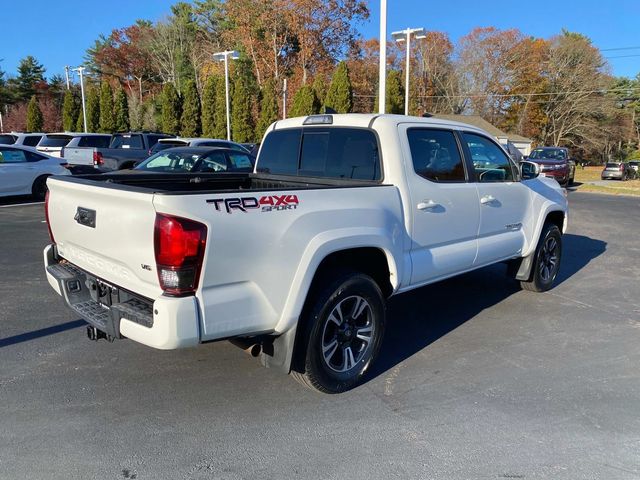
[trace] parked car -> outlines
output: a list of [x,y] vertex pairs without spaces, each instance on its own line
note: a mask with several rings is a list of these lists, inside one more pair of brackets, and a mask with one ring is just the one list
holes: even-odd
[[564,147],[541,147],[533,150],[527,160],[537,163],[540,167],[542,175],[553,178],[560,184],[566,186],[574,184],[576,163],[570,157],[568,149]]
[[44,134],[43,133],[25,132],[12,132],[7,134],[0,134],[0,144],[5,144],[18,145],[32,147],[36,147],[40,140]]
[[640,161],[629,161],[628,164],[636,173],[636,177],[637,179],[640,175]]
[[609,162],[605,164],[605,167],[601,174],[601,180],[616,179],[624,181],[629,179],[633,179],[637,177],[637,173],[635,169],[628,163],[624,162]]
[[174,147],[162,151],[148,158],[134,168],[133,172],[178,173],[202,173],[225,172],[253,172],[253,158],[248,153],[229,148],[211,147]]
[[168,148],[183,146],[190,146],[194,147],[198,146],[205,147],[221,147],[232,148],[249,153],[251,152],[241,144],[234,142],[220,139],[204,138],[174,137],[176,138],[170,138],[160,139],[152,148],[150,152],[152,154],[158,153],[158,152]]
[[83,133],[75,135],[61,151],[61,155],[71,167],[74,173],[93,173],[95,166],[99,163],[99,159],[97,155],[97,149],[105,149],[109,147],[112,136],[111,134],[87,133]]
[[[567,200],[558,182],[540,175],[538,165],[524,161],[519,168],[489,133],[463,123],[393,115],[321,115],[279,121],[267,128],[254,173],[187,175],[182,173],[112,174],[49,180],[50,194],[46,207],[52,242],[44,250],[46,277],[53,288],[78,315],[88,321],[90,338],[126,338],[160,349],[175,349],[228,338],[269,365],[290,373],[307,386],[323,392],[338,393],[355,386],[375,360],[383,340],[386,301],[390,296],[495,263],[508,261],[512,273],[526,289],[541,292],[553,287],[560,265],[563,232],[567,225]],[[476,166],[471,147],[485,160]]]
[[44,134],[37,146],[37,150],[45,154],[56,157],[60,157],[60,153],[63,147],[67,145],[71,139],[76,135],[72,133],[67,132],[63,133],[52,133]]
[[0,145],[0,196],[27,195],[32,195],[39,200],[44,199],[47,190],[46,185],[47,178],[52,175],[70,175],[69,171],[63,167],[64,163],[58,158],[46,155],[30,147],[14,145]]

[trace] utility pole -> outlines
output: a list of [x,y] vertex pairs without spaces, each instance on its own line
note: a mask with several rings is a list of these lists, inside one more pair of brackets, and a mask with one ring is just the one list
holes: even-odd
[[405,115],[409,115],[409,101],[410,73],[409,75],[410,67],[410,51],[411,35],[414,34],[416,39],[422,39],[426,37],[424,28],[407,28],[407,29],[392,33],[392,37],[398,42],[406,41],[406,55],[405,78]]
[[287,90],[287,80],[288,79],[284,78],[283,83],[283,119],[286,119],[286,108]]
[[380,0],[380,35],[379,66],[379,113],[384,114],[385,113],[386,99],[386,41],[387,19],[387,0]]
[[68,65],[66,66],[65,67],[66,86],[67,90],[70,90],[70,82],[69,71],[70,67]]
[[227,140],[231,141],[230,113],[229,85],[228,58],[231,57],[231,59],[235,60],[239,58],[238,52],[234,51],[226,51],[222,52],[214,53],[213,58],[220,61],[224,61],[225,73],[225,89],[226,111],[227,135]]
[[78,71],[79,75],[81,90],[81,96],[83,116],[84,132],[87,133],[87,119],[86,115],[85,96],[83,77],[83,73],[86,67],[78,67],[73,70]]

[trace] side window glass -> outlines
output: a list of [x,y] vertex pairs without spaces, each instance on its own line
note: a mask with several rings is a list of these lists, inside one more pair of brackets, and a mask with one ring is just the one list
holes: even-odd
[[463,136],[469,148],[476,176],[479,182],[505,182],[514,181],[514,175],[512,165],[507,155],[493,142],[484,136],[468,133],[463,133]]
[[0,163],[23,163],[28,162],[24,151],[20,150],[6,149],[0,149]]
[[213,153],[208,155],[202,159],[202,163],[199,168],[199,171],[204,172],[222,172],[227,170],[227,164],[225,155],[222,153]]
[[300,143],[302,129],[285,129],[272,131],[266,136],[259,159],[257,171],[268,174],[297,175]]
[[37,154],[32,152],[26,151],[24,151],[25,156],[26,154],[27,161],[32,162],[41,161],[39,160],[44,160],[46,157]]
[[453,132],[446,130],[410,128],[407,133],[414,169],[417,174],[426,179],[437,182],[462,182],[466,181],[463,161]]

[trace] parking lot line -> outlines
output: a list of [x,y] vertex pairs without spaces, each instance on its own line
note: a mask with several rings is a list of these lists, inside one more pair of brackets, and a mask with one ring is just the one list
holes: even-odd
[[33,205],[40,205],[45,203],[43,202],[31,202],[29,203],[22,203],[6,205],[0,205],[0,208],[4,208],[17,207]]

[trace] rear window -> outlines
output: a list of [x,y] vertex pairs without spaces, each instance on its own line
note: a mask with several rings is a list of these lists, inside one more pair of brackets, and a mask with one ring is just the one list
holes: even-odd
[[113,136],[110,146],[110,148],[122,148],[141,149],[143,148],[142,135],[138,134],[117,134]]
[[15,137],[12,135],[0,135],[0,144],[11,144],[15,143]]
[[606,166],[606,168],[619,168],[620,164],[618,163],[607,163]]
[[78,142],[78,147],[87,147],[104,148],[108,148],[111,141],[111,135],[105,135],[103,136],[81,136]]
[[36,135],[31,135],[33,136],[28,136],[24,137],[23,141],[23,145],[28,146],[34,147],[38,145],[38,144],[42,138],[42,136]]
[[267,135],[261,151],[257,170],[264,173],[361,180],[378,180],[382,178],[377,140],[373,132],[367,129],[335,128],[315,128],[278,130]]
[[37,146],[46,147],[63,147],[67,145],[72,138],[71,136],[65,135],[44,135]]

